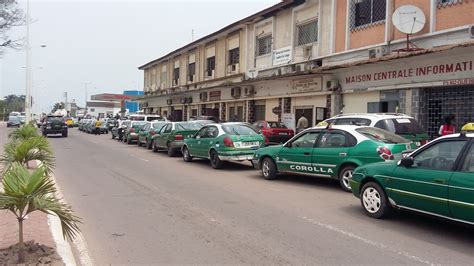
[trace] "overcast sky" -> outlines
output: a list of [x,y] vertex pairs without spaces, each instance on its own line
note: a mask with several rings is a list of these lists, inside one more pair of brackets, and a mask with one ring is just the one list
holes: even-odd
[[[193,28],[195,40],[238,20],[279,2],[279,0],[252,0],[180,1],[176,0],[170,1],[146,0],[139,1],[107,0],[98,1],[86,0],[80,1],[60,0],[52,1],[30,0],[30,15],[34,21],[30,28],[32,54],[33,90],[32,94],[35,99],[34,111],[48,111],[55,102],[64,101],[64,92],[67,91],[69,102],[74,98],[80,106],[84,106],[85,94],[85,83],[87,83],[89,95],[108,92],[121,94],[123,90],[142,89],[143,83],[143,73],[136,68],[190,42]],[[6,50],[0,61],[0,97],[10,94],[25,94],[25,51]],[[10,33],[12,38],[26,36],[26,27],[18,27]],[[26,7],[26,0],[20,0],[21,7]],[[42,49],[40,45],[48,45]]]

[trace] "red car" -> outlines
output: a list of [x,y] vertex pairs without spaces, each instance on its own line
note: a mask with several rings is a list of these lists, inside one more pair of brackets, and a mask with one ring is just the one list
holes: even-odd
[[283,123],[275,121],[257,121],[253,124],[257,129],[261,130],[261,132],[265,137],[266,144],[277,143],[281,143],[285,142],[294,136],[294,132],[292,129],[288,129]]

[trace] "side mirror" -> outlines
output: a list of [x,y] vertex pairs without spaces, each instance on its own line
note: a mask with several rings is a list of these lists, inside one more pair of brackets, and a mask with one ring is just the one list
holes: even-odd
[[405,157],[400,160],[399,165],[406,167],[410,167],[413,166],[414,162],[414,161],[413,157]]

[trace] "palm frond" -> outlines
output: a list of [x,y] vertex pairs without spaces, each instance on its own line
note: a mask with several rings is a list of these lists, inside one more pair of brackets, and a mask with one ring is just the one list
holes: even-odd
[[18,141],[26,140],[30,138],[36,137],[40,136],[37,130],[33,125],[27,124],[11,132],[8,136],[11,140],[20,140]]

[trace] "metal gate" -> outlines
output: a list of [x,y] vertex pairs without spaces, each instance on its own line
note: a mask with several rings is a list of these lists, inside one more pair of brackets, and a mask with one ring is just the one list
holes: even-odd
[[434,88],[424,89],[420,91],[420,122],[429,135],[431,139],[438,137],[438,131],[440,126],[444,121],[444,117],[451,114],[455,114],[454,124],[458,133],[461,127],[468,122],[474,122],[474,86],[464,86],[462,87],[456,87]]

